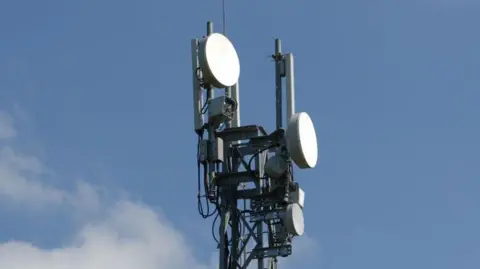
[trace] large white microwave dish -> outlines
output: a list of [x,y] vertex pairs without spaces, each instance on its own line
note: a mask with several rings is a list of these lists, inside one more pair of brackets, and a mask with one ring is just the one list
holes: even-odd
[[216,88],[221,88],[230,87],[236,84],[239,78],[240,72],[240,64],[238,55],[231,41],[225,36],[219,33],[213,33],[199,41],[199,63],[202,71],[204,83],[212,86]]
[[313,168],[316,166],[318,158],[318,147],[315,129],[312,121],[309,115],[305,112],[300,112],[293,115],[289,120],[286,132],[286,143],[287,149],[292,159],[298,167],[302,169]]
[[299,204],[295,203],[288,205],[283,219],[285,227],[289,233],[293,234],[295,236],[302,236],[304,233],[304,220],[303,211]]

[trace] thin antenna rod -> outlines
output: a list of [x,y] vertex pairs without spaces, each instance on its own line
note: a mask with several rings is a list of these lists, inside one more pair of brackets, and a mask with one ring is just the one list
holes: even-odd
[[[223,35],[227,36],[226,35],[226,15],[225,0],[222,0],[222,29]],[[225,96],[232,98],[232,88],[230,87],[226,87],[225,90]],[[225,123],[226,128],[228,128],[232,127],[232,123],[230,120],[226,120]],[[236,115],[240,114],[239,113],[239,110],[238,109]],[[235,99],[237,102],[238,104],[239,100],[237,99]],[[237,96],[233,96],[234,99]],[[238,124],[237,126],[234,127],[238,127]]]
[[281,50],[281,43],[280,39],[275,39],[275,52],[274,56],[275,62],[275,69],[276,97],[276,129],[280,129],[282,126],[282,62],[283,56]]
[[226,15],[225,0],[222,0],[222,20],[223,26],[222,24],[223,30],[223,34],[226,35]]

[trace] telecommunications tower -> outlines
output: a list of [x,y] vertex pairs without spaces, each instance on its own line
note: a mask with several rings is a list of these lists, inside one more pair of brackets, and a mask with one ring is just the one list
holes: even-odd
[[[293,162],[300,169],[314,168],[317,164],[318,152],[316,133],[311,119],[306,112],[295,113],[294,86],[294,65],[292,53],[282,54],[280,40],[275,39],[275,52],[272,56],[275,61],[276,130],[269,133],[260,125],[241,126],[240,121],[239,76],[240,72],[240,65],[237,53],[232,43],[224,34],[214,33],[212,22],[207,22],[207,36],[192,40],[192,64],[194,119],[195,131],[198,136],[197,157],[198,179],[198,209],[203,218],[214,217],[212,231],[214,238],[218,243],[219,255],[219,269],[246,269],[256,265],[257,269],[277,269],[277,257],[288,257],[292,252],[292,242],[294,237],[303,235],[304,231],[303,207],[305,194],[293,178]],[[282,86],[284,77],[286,88],[286,126],[282,126],[283,117],[282,100]],[[224,95],[214,97],[214,88],[226,89]]]

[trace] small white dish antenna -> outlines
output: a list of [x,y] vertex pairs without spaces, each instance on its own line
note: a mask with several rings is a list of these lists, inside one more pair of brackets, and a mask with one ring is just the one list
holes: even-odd
[[318,158],[318,149],[316,133],[313,123],[309,115],[305,112],[300,112],[293,115],[289,120],[286,132],[286,143],[287,149],[291,157],[298,167],[302,169],[313,168],[316,166]]
[[295,236],[302,236],[304,233],[304,220],[303,211],[299,204],[295,203],[288,205],[285,213],[284,220],[284,224],[287,231]]
[[213,87],[220,88],[230,87],[236,84],[239,78],[240,72],[240,64],[238,55],[233,45],[229,39],[220,33],[213,33],[199,41],[199,62],[202,72],[205,85],[206,84],[212,85]]

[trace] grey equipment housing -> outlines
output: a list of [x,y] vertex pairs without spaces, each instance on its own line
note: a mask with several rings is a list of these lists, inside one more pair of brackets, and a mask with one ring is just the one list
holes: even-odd
[[235,100],[226,96],[219,96],[208,101],[208,117],[209,121],[208,122],[210,126],[214,128],[218,128],[221,123],[232,120],[237,106]]

